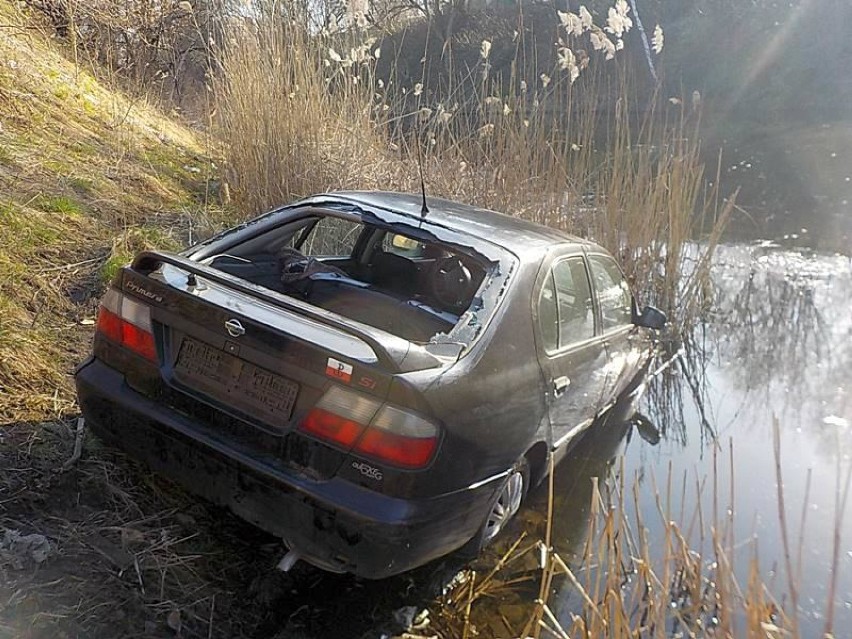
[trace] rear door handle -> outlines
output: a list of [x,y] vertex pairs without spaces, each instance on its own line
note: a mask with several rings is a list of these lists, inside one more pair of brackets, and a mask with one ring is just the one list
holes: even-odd
[[561,376],[553,379],[553,390],[556,397],[560,396],[566,390],[570,384],[570,379],[566,376]]

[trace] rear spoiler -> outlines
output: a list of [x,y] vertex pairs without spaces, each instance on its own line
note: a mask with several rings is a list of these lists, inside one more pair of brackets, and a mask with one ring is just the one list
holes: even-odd
[[207,266],[172,253],[155,251],[144,251],[135,258],[130,268],[134,271],[147,276],[165,263],[187,272],[263,301],[274,306],[310,319],[366,343],[375,355],[379,365],[390,372],[401,373],[439,367],[443,362],[420,345],[359,322],[352,321],[338,315],[241,279]]

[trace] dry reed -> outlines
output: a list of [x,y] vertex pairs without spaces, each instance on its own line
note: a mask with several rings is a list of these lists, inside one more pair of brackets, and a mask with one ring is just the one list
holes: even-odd
[[[480,84],[431,89],[419,83],[401,87],[398,79],[376,77],[376,64],[380,43],[354,32],[343,35],[313,34],[266,14],[233,30],[222,50],[216,90],[219,134],[225,143],[229,178],[236,203],[248,216],[302,195],[343,188],[419,191],[418,167],[421,163],[428,193],[499,210],[594,238],[619,256],[628,277],[654,302],[684,319],[701,309],[710,257],[733,207],[733,200],[718,205],[718,192],[705,189],[697,133],[700,112],[655,97],[634,99],[628,67],[612,63],[591,65],[576,82],[559,69],[515,71],[507,81],[489,78],[489,47],[483,46],[481,65],[470,71]],[[704,242],[690,250],[686,245],[705,231]]]

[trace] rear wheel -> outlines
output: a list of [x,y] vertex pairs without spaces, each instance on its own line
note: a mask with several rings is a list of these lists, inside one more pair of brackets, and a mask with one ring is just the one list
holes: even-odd
[[501,533],[518,512],[523,501],[526,496],[529,485],[529,470],[526,459],[522,459],[504,479],[500,490],[492,503],[487,516],[482,526],[475,536],[459,551],[463,557],[474,558]]

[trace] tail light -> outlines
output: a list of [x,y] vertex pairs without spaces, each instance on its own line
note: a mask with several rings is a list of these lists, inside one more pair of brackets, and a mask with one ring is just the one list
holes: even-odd
[[401,468],[416,469],[425,467],[431,460],[438,444],[439,430],[436,424],[402,408],[382,403],[361,394],[333,385],[303,420],[299,427],[302,431],[366,456]]
[[149,307],[124,296],[115,289],[110,289],[101,301],[97,323],[97,331],[104,336],[152,362],[157,361],[155,344],[151,328],[150,311]]

